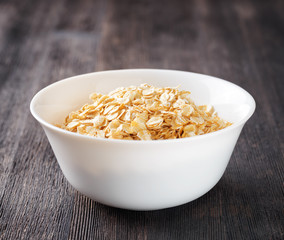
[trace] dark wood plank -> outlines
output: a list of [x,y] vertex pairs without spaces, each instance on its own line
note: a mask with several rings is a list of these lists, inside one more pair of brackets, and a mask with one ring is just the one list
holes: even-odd
[[[210,0],[146,1],[115,0],[45,1],[12,0],[0,2],[0,190],[0,239],[275,239],[284,239],[284,210],[283,197],[284,147],[283,143],[284,61],[284,33],[283,1]],[[99,70],[142,67],[179,69],[213,75],[229,80],[247,89],[256,99],[257,111],[245,127],[223,178],[209,193],[190,203],[174,208],[159,211],[139,212],[111,208],[93,201],[74,190],[64,178],[43,132],[29,113],[29,103],[33,95],[41,88],[60,79],[77,74]]]

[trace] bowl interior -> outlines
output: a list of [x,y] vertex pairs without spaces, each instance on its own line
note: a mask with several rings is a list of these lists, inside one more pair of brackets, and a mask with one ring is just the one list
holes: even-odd
[[193,73],[180,71],[166,70],[136,69],[131,70],[119,70],[100,72],[81,75],[66,79],[55,83],[43,89],[35,95],[31,103],[31,110],[33,115],[41,122],[46,124],[59,124],[63,122],[65,118],[71,111],[79,109],[84,104],[90,102],[89,95],[94,92],[106,93],[119,87],[124,87],[146,83],[159,87],[175,87],[180,85],[180,90],[187,90],[191,92],[192,98],[197,105],[210,104],[214,106],[220,117],[225,119],[234,123],[247,120],[252,114],[255,107],[255,103],[251,95],[241,88],[234,84],[214,77]]

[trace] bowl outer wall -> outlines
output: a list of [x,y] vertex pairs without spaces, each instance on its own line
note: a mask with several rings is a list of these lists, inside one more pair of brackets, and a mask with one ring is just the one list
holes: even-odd
[[72,186],[84,194],[97,201],[111,206],[128,209],[139,210],[149,210],[160,209],[179,205],[194,200],[209,191],[219,180],[223,174],[226,168],[242,128],[241,126],[219,135],[210,137],[192,142],[170,142],[166,140],[157,144],[148,144],[142,145],[127,143],[121,141],[111,142],[104,142],[93,139],[71,137],[65,134],[43,126],[50,143],[60,166],[65,176]]

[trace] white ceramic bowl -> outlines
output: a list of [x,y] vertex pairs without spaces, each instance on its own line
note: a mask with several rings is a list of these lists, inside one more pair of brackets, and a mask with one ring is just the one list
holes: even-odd
[[[171,207],[186,203],[199,197],[207,192],[219,181],[225,170],[243,126],[253,113],[255,109],[255,102],[251,95],[243,89],[229,82],[214,77],[188,72],[169,70],[139,69],[119,70],[92,73],[73,77],[51,84],[37,93],[31,101],[30,109],[32,114],[42,126],[48,138],[63,173],[72,186],[89,197],[103,204],[121,208],[137,210],[153,210]],[[89,94],[93,92],[106,93],[118,87],[134,85],[138,85],[142,83],[147,83],[159,87],[169,86],[174,87],[181,84],[180,89],[191,91],[192,97],[196,104],[212,104],[221,117],[234,123],[225,129],[216,132],[190,138],[170,140],[140,141],[99,139],[70,132],[57,128],[53,124],[62,123],[69,112],[79,108],[89,100]]]

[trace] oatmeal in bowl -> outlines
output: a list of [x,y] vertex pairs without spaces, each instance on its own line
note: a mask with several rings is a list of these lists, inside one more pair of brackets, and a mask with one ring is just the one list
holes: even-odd
[[144,83],[139,86],[121,87],[114,90],[107,94],[93,93],[89,96],[93,102],[90,104],[86,104],[76,111],[72,111],[66,118],[64,123],[59,126],[63,129],[80,134],[92,136],[100,138],[134,140],[148,140],[173,139],[191,137],[217,131],[231,125],[231,123],[220,118],[212,105],[206,105],[196,106],[190,96],[190,91],[179,91],[177,87],[173,88],[169,87],[159,88]]

